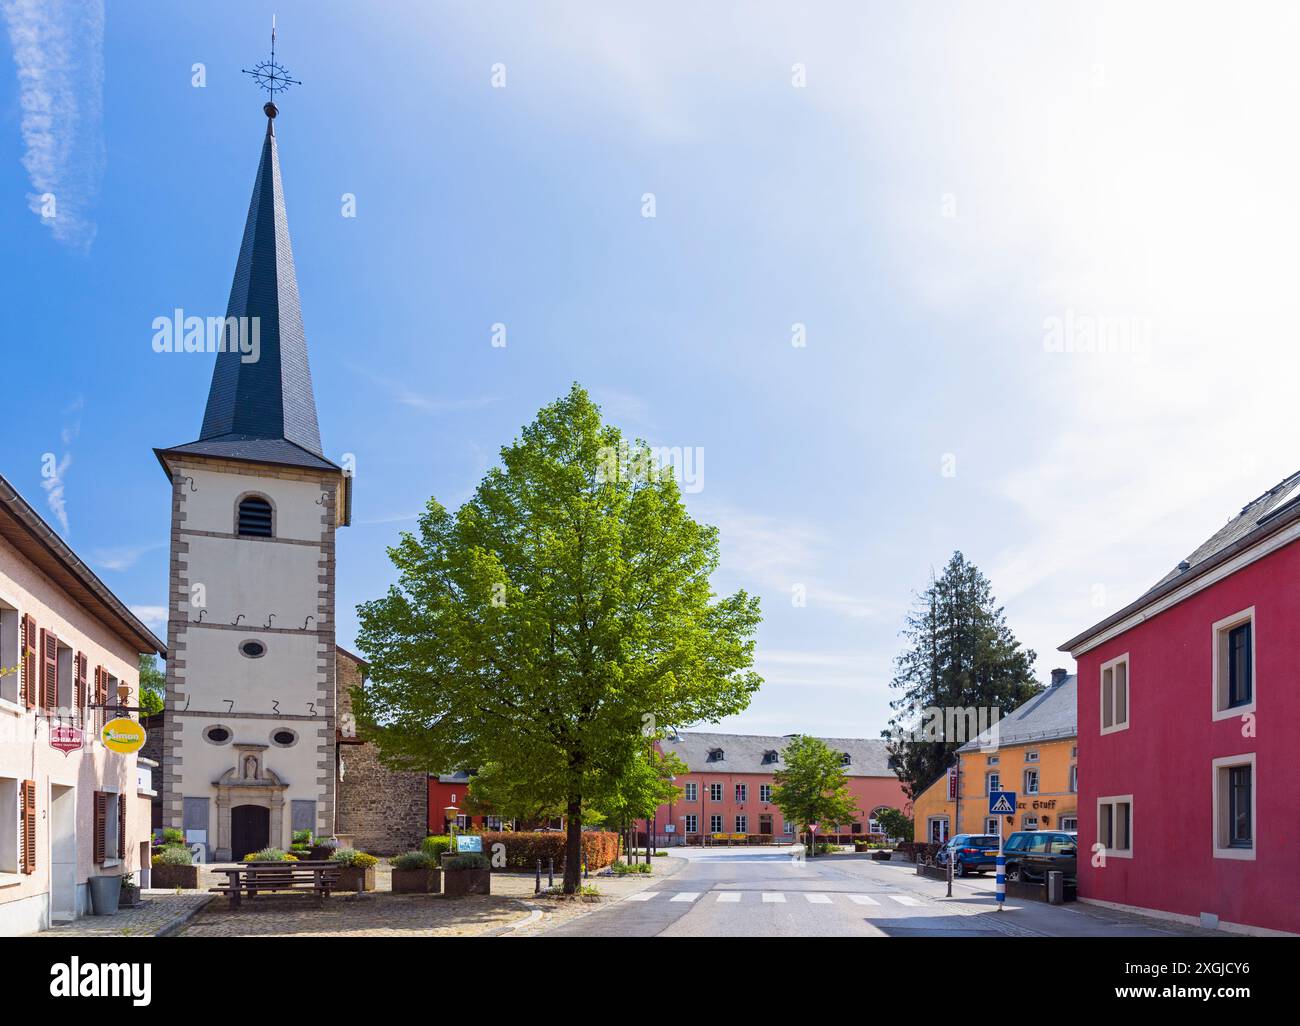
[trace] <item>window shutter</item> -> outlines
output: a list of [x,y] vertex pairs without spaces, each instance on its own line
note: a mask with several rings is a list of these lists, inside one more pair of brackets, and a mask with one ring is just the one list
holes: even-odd
[[97,666],[95,671],[94,692],[94,702],[99,707],[95,709],[93,720],[96,730],[101,729],[105,719],[105,711],[102,707],[107,702],[107,674],[103,666]]
[[74,672],[75,676],[74,687],[74,705],[78,712],[85,707],[87,694],[87,671],[88,661],[85,653],[77,652]]
[[36,783],[32,780],[24,780],[21,784],[21,871],[25,874],[32,874],[36,867]]
[[105,861],[105,827],[106,813],[108,794],[96,791],[94,795],[93,848],[93,861],[97,866]]
[[118,846],[117,859],[125,861],[126,856],[126,816],[127,802],[126,793],[117,795],[118,809]]
[[38,691],[38,669],[36,639],[36,624],[33,618],[24,614],[21,624],[22,664],[22,696],[26,708],[31,709],[36,706]]
[[48,711],[56,708],[58,696],[58,674],[57,639],[53,633],[42,629],[41,636],[41,706]]

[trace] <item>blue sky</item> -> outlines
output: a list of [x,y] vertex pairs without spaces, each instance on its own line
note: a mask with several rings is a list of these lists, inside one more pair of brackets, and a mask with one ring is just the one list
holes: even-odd
[[[263,132],[262,97],[240,71],[266,55],[271,14],[278,14],[280,59],[305,84],[284,97],[276,129],[326,454],[357,456],[354,523],[339,539],[339,642],[352,642],[355,603],[380,594],[392,576],[384,551],[431,494],[455,507],[539,407],[582,381],[617,425],[656,444],[704,451],[703,487],[687,505],[723,531],[719,591],[743,586],[764,597],[758,666],[768,682],[749,710],[723,726],[753,732],[873,735],[887,720],[887,682],[911,594],[959,547],[987,573],[1041,675],[1068,662],[1055,645],[1135,597],[1249,500],[1297,468],[1293,387],[1297,295],[1296,11],[1259,5],[1225,22],[1182,5],[892,4],[634,4],[248,3],[197,5],[2,1],[7,66],[0,68],[0,222],[9,388],[0,467],[110,585],[159,629],[167,576],[168,484],[151,450],[197,437],[213,357],[153,353],[151,321],[174,310],[223,314]],[[1089,329],[1103,333],[1111,352],[1086,351]],[[44,192],[56,194],[59,217],[38,216]],[[356,195],[356,218],[342,217],[342,194]],[[507,346],[491,346],[493,324],[506,324]],[[806,347],[790,345],[794,324],[806,325]]]

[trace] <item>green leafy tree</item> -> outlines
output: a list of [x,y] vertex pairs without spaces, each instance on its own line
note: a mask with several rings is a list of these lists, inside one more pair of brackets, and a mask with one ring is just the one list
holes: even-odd
[[840,753],[833,750],[820,739],[805,735],[797,735],[782,752],[783,768],[774,774],[775,787],[771,799],[781,810],[786,820],[796,823],[806,830],[815,823],[825,832],[855,819],[861,810],[850,790]]
[[466,811],[472,815],[491,815],[528,824],[535,824],[561,817],[565,811],[564,797],[559,776],[555,773],[550,781],[522,776],[497,763],[489,763],[479,769],[470,780],[464,802]]
[[721,718],[743,710],[762,681],[752,670],[753,637],[760,619],[758,600],[742,592],[718,599],[709,579],[718,564],[718,530],[690,519],[671,474],[656,472],[645,444],[627,445],[616,428],[602,424],[599,410],[576,384],[567,396],[542,409],[454,516],[431,498],[419,521],[419,534],[406,533],[389,553],[399,577],[385,597],[360,605],[358,644],[370,659],[371,682],[358,703],[358,718],[390,766],[437,772],[494,762],[514,773],[555,784],[563,797],[568,831],[564,890],[573,894],[578,884],[583,798],[623,776],[649,738],[673,728]]
[[[593,809],[606,825],[626,832],[633,828],[636,820],[652,818],[661,806],[679,800],[683,790],[673,782],[673,777],[686,774],[688,769],[685,763],[673,753],[663,753],[652,747],[647,747],[618,778],[604,780],[604,791],[594,796],[592,800]],[[633,846],[629,843],[629,852]]]
[[[1003,609],[996,604],[988,578],[958,550],[938,578],[933,577],[908,616],[903,633],[909,645],[897,659],[891,687],[901,694],[890,703],[895,714],[883,736],[890,739],[891,762],[907,796],[913,800],[954,762],[956,749],[975,735],[968,729],[953,738],[949,726],[970,727],[969,711],[997,709],[1003,716],[1042,690],[1032,676],[1036,653],[1022,648],[1006,623]],[[944,729],[933,730],[937,718]]]
[[155,715],[163,711],[165,703],[166,679],[165,671],[158,666],[156,654],[141,654],[139,661],[139,704],[144,715]]
[[913,836],[913,820],[900,810],[890,807],[875,810],[873,817],[879,825],[887,838],[898,838],[906,840],[911,840]]

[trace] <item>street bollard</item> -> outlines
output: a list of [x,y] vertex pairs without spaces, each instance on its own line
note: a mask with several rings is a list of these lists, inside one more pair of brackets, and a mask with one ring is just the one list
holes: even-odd
[[541,861],[539,857],[536,862],[535,894],[541,892]]
[[582,861],[582,874],[584,879],[589,879],[589,870],[587,861],[584,855]]
[[996,899],[998,912],[1002,912],[1005,902],[1005,887],[1006,883],[1005,870],[1005,857],[1000,848],[996,861]]
[[1059,905],[1064,903],[1064,874],[1060,871],[1048,871],[1047,876],[1047,899],[1049,904]]
[[549,859],[548,870],[548,887],[554,888],[554,861],[553,857]]

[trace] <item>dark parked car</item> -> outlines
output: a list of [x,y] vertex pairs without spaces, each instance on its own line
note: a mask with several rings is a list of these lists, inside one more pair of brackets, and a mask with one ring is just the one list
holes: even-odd
[[995,835],[958,834],[949,839],[936,853],[935,862],[936,866],[947,867],[949,857],[954,857],[953,872],[955,876],[963,877],[970,873],[978,874],[995,868],[999,838]]
[[1072,884],[1077,881],[1077,833],[1071,832],[1044,830],[1015,832],[1008,837],[1004,846],[1007,879],[1011,881],[1044,882],[1048,871],[1062,870],[1066,882]]

